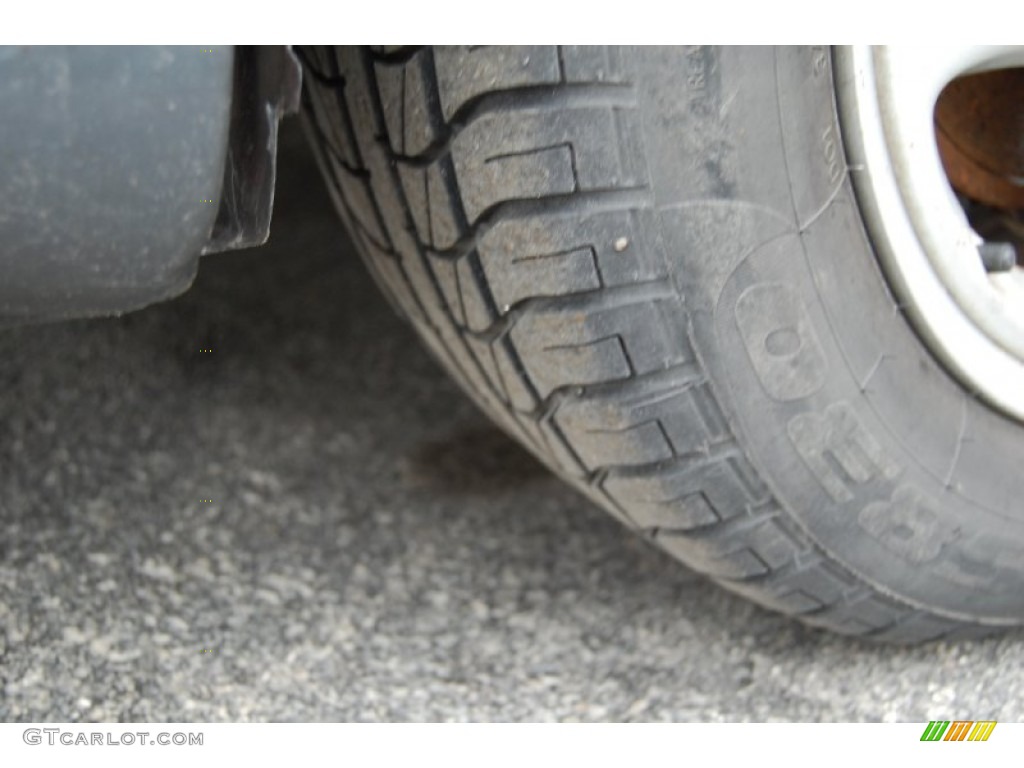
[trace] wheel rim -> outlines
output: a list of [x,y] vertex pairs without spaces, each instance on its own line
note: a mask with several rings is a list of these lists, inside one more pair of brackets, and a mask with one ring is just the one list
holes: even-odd
[[[934,118],[939,93],[954,79],[973,73],[1024,65],[1024,47],[856,47],[840,49],[835,58],[841,122],[853,181],[875,248],[897,300],[933,352],[969,390],[1016,419],[1024,421],[1024,270],[1017,266],[998,273],[987,271],[978,252],[983,239],[975,232],[950,183],[936,137]],[[947,166],[953,162],[946,147]]]

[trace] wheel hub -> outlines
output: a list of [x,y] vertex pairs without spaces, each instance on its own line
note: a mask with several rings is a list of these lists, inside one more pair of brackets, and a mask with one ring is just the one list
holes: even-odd
[[972,392],[1024,422],[1024,270],[1017,266],[1013,245],[1021,240],[1020,210],[1024,209],[1024,70],[1011,68],[1024,66],[1024,47],[915,48],[898,46],[841,48],[835,60],[841,119],[853,180],[873,243],[899,303],[933,352]]

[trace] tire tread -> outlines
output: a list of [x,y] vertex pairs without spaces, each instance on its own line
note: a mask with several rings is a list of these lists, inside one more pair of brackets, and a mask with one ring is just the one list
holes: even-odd
[[731,433],[692,343],[684,303],[671,282],[653,221],[653,203],[632,111],[632,88],[614,51],[587,47],[400,48],[304,52],[308,128],[333,197],[362,255],[392,303],[409,318],[439,360],[488,414],[565,477],[664,550],[734,592],[820,628],[896,642],[934,639],[958,630],[962,623],[931,614],[864,584],[818,548],[773,498]]

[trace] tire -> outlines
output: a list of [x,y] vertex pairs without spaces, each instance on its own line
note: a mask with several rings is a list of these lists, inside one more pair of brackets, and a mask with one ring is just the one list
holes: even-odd
[[379,285],[452,375],[498,424],[621,521],[721,586],[817,627],[894,643],[977,635],[1024,619],[1024,473],[1020,472],[1021,426],[978,401],[939,365],[901,312],[875,257],[844,156],[829,49],[823,48],[397,48],[305,49],[307,125],[336,204]]

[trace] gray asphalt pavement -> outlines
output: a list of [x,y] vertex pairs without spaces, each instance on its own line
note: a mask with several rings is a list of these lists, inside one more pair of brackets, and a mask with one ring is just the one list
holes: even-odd
[[492,427],[446,378],[380,297],[350,249],[294,124],[289,126],[271,244],[260,250],[208,257],[191,292],[173,301],[122,317],[0,331],[0,719],[7,721],[580,720],[837,720],[1020,719],[1024,713],[1024,635],[911,648],[876,647],[812,631],[725,593],[630,535]]

